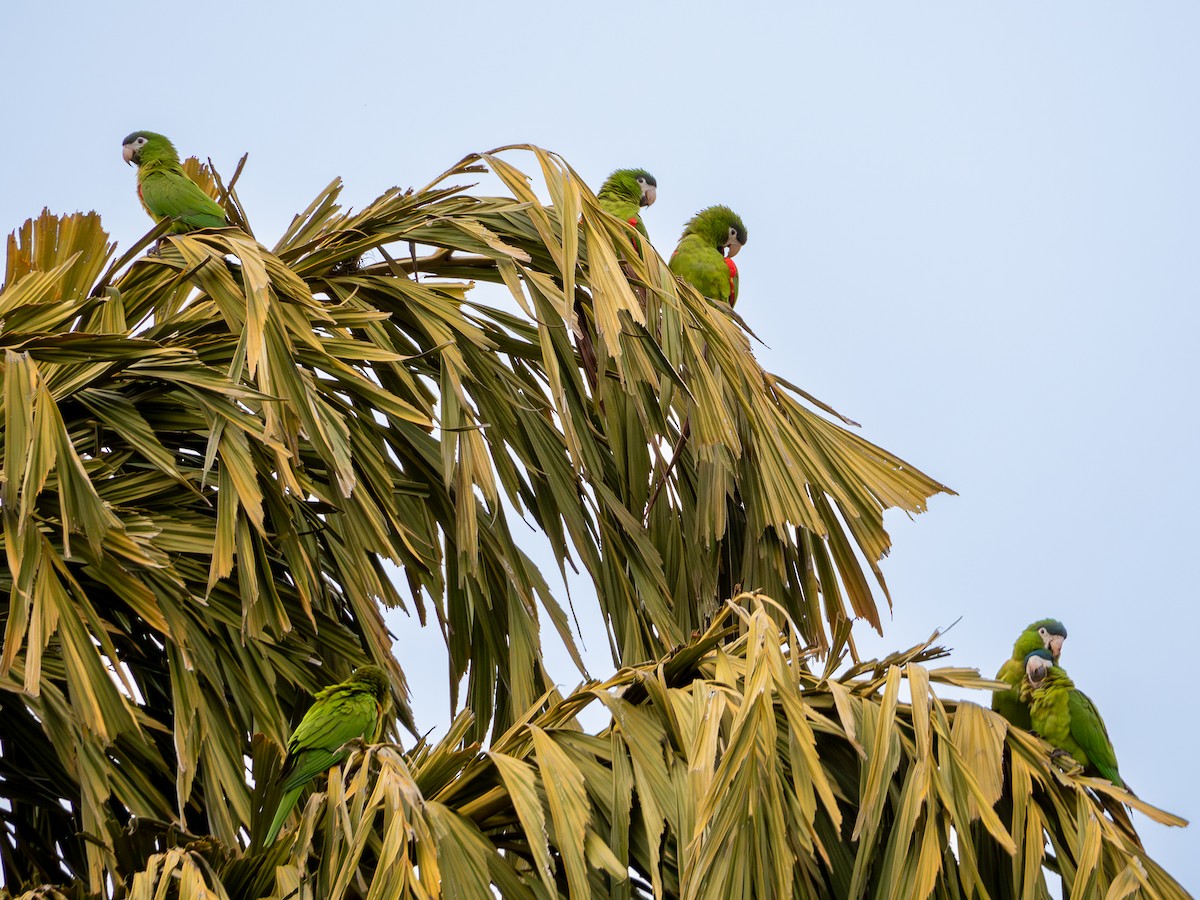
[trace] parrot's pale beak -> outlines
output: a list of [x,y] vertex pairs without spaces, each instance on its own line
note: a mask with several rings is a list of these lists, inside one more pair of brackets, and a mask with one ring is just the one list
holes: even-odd
[[1055,659],[1057,660],[1061,653],[1061,648],[1066,637],[1062,635],[1053,635],[1050,640],[1050,646],[1049,648]]
[[641,206],[649,207],[655,203],[657,192],[656,187],[647,185],[643,190],[642,195]]
[[1035,687],[1041,684],[1045,677],[1047,672],[1047,667],[1037,664],[1032,664],[1027,667],[1027,677],[1031,685]]
[[122,155],[124,160],[127,164],[132,164],[134,158],[135,150],[131,144],[125,144],[122,148]]
[[730,238],[726,245],[727,253],[727,258],[733,258],[741,250],[743,245],[734,238]]

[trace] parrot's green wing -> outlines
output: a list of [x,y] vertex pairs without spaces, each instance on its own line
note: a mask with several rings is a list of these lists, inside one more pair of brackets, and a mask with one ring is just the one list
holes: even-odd
[[1019,661],[1010,658],[1001,667],[995,678],[1012,686],[1008,690],[993,692],[991,708],[1014,726],[1027,730],[1032,729],[1029,707],[1021,698],[1020,688],[1024,675],[1024,665]]
[[382,724],[379,707],[379,700],[368,683],[350,681],[326,688],[320,692],[289,740],[287,758],[278,778],[283,793],[264,843],[266,847],[272,844],[297,801],[302,790],[309,781],[345,759],[348,754],[343,748],[346,743],[356,738],[372,741],[378,737]]
[[199,228],[224,227],[227,223],[224,210],[193,181],[180,171],[151,171],[139,180],[139,194],[145,206],[157,220],[168,218],[177,220],[174,230],[183,231]]
[[1071,736],[1084,752],[1092,765],[1098,773],[1120,787],[1125,787],[1119,774],[1115,752],[1103,721],[1094,704],[1086,694],[1076,689],[1069,694],[1070,728]]
[[1070,754],[1085,766],[1087,761],[1078,757],[1078,749],[1071,737],[1071,721],[1069,705],[1069,697],[1074,685],[1055,667],[1046,677],[1044,685],[1033,691],[1030,706],[1032,729],[1053,746]]
[[607,212],[621,219],[628,221],[645,234],[645,227],[640,220],[640,206],[637,200],[612,193],[603,193],[598,196],[599,205]]
[[684,235],[669,263],[671,271],[691,284],[704,296],[724,302],[729,302],[731,285],[730,272],[723,253],[708,244],[698,235]]
[[642,218],[637,204],[618,200],[614,201],[601,199],[600,204],[605,211],[629,223],[644,237],[648,237],[648,232]]
[[347,742],[356,738],[369,739],[376,734],[378,719],[378,710],[375,698],[365,685],[339,685],[321,692],[289,740],[287,761],[279,776],[285,791],[302,785],[344,759],[346,754],[340,750]]

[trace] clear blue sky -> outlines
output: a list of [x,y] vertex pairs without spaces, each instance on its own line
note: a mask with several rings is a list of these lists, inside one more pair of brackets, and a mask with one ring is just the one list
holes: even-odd
[[[645,216],[654,244],[666,254],[692,211],[718,201],[736,208],[748,225],[739,311],[768,342],[759,359],[865,425],[862,432],[960,491],[915,520],[889,518],[895,546],[885,568],[896,606],[883,641],[861,641],[871,654],[906,646],[961,617],[947,638],[957,663],[994,671],[1026,622],[1054,614],[1070,628],[1062,663],[1104,713],[1125,775],[1142,797],[1194,820],[1200,817],[1200,783],[1189,747],[1200,738],[1194,687],[1196,514],[1198,277],[1200,6],[1190,2],[641,4],[500,4],[236,3],[124,5],[74,2],[6,4],[0,14],[0,64],[7,90],[0,156],[0,228],[5,232],[36,212],[97,209],[122,247],[148,230],[119,147],[125,133],[144,127],[170,134],[184,154],[210,156],[227,175],[243,151],[251,156],[239,188],[259,237],[268,244],[335,174],[347,179],[346,200],[357,207],[390,185],[421,185],[469,152],[521,140],[559,150],[594,186],[617,165],[645,166],[659,177],[659,201]],[[1171,830],[1140,820],[1148,850],[1192,891],[1200,887],[1197,829]],[[429,642],[399,617],[397,650],[419,690]],[[447,718],[443,699],[416,704],[419,721],[431,726]],[[590,640],[590,664],[604,672],[603,641]]]

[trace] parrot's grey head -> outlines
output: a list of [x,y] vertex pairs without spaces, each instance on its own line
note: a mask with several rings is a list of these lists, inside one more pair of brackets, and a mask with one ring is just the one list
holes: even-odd
[[137,131],[127,136],[123,142],[122,154],[124,161],[128,164],[141,164],[143,153],[147,147],[164,149],[169,148],[173,154],[174,149],[169,140],[162,135],[147,131]]
[[640,206],[650,207],[655,202],[657,193],[657,182],[654,176],[644,170],[633,170],[635,179],[641,190]]
[[1047,619],[1037,623],[1037,632],[1043,643],[1044,648],[1051,652],[1055,661],[1060,657],[1062,645],[1067,636],[1067,630],[1059,620]]
[[1033,688],[1039,687],[1054,666],[1054,658],[1050,650],[1044,649],[1040,649],[1030,652],[1025,659],[1025,667],[1026,677]]

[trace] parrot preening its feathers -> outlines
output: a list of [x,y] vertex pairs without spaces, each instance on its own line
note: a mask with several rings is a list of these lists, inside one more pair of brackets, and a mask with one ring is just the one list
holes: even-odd
[[277,777],[282,795],[263,846],[270,846],[296,803],[302,790],[312,779],[345,760],[349,754],[346,744],[355,739],[376,742],[383,730],[385,712],[390,707],[391,687],[387,674],[378,666],[366,665],[357,669],[347,681],[327,687],[316,694],[315,700],[289,739],[285,762]]
[[1103,721],[1091,699],[1076,688],[1064,670],[1056,664],[1052,650],[1040,648],[1031,651],[1025,658],[1025,691],[1029,697],[1033,730],[1053,746],[1069,755],[1082,766],[1087,774],[1098,774],[1119,787],[1127,788],[1119,773],[1115,752]]
[[198,229],[223,227],[228,224],[224,210],[185,174],[174,146],[165,136],[147,131],[136,131],[123,140],[123,157],[127,164],[136,164],[138,195],[145,210],[157,223],[170,218],[174,223],[169,230],[174,233],[182,233]]
[[600,205],[604,210],[634,226],[643,236],[649,237],[641,217],[640,208],[651,206],[656,200],[657,182],[653,175],[643,169],[618,169],[609,175],[596,195]]
[[1047,618],[1032,623],[1022,632],[1014,643],[1011,657],[1000,667],[996,679],[1010,685],[1009,690],[993,692],[992,709],[1014,725],[1027,730],[1031,729],[1029,705],[1022,697],[1021,687],[1025,677],[1025,661],[1028,654],[1034,650],[1041,649],[1049,651],[1054,661],[1058,661],[1062,645],[1068,635],[1063,623],[1055,619]]
[[739,275],[733,258],[747,242],[747,230],[740,217],[726,206],[712,206],[701,211],[688,222],[669,263],[672,272],[689,282],[706,297],[734,305],[738,297]]

